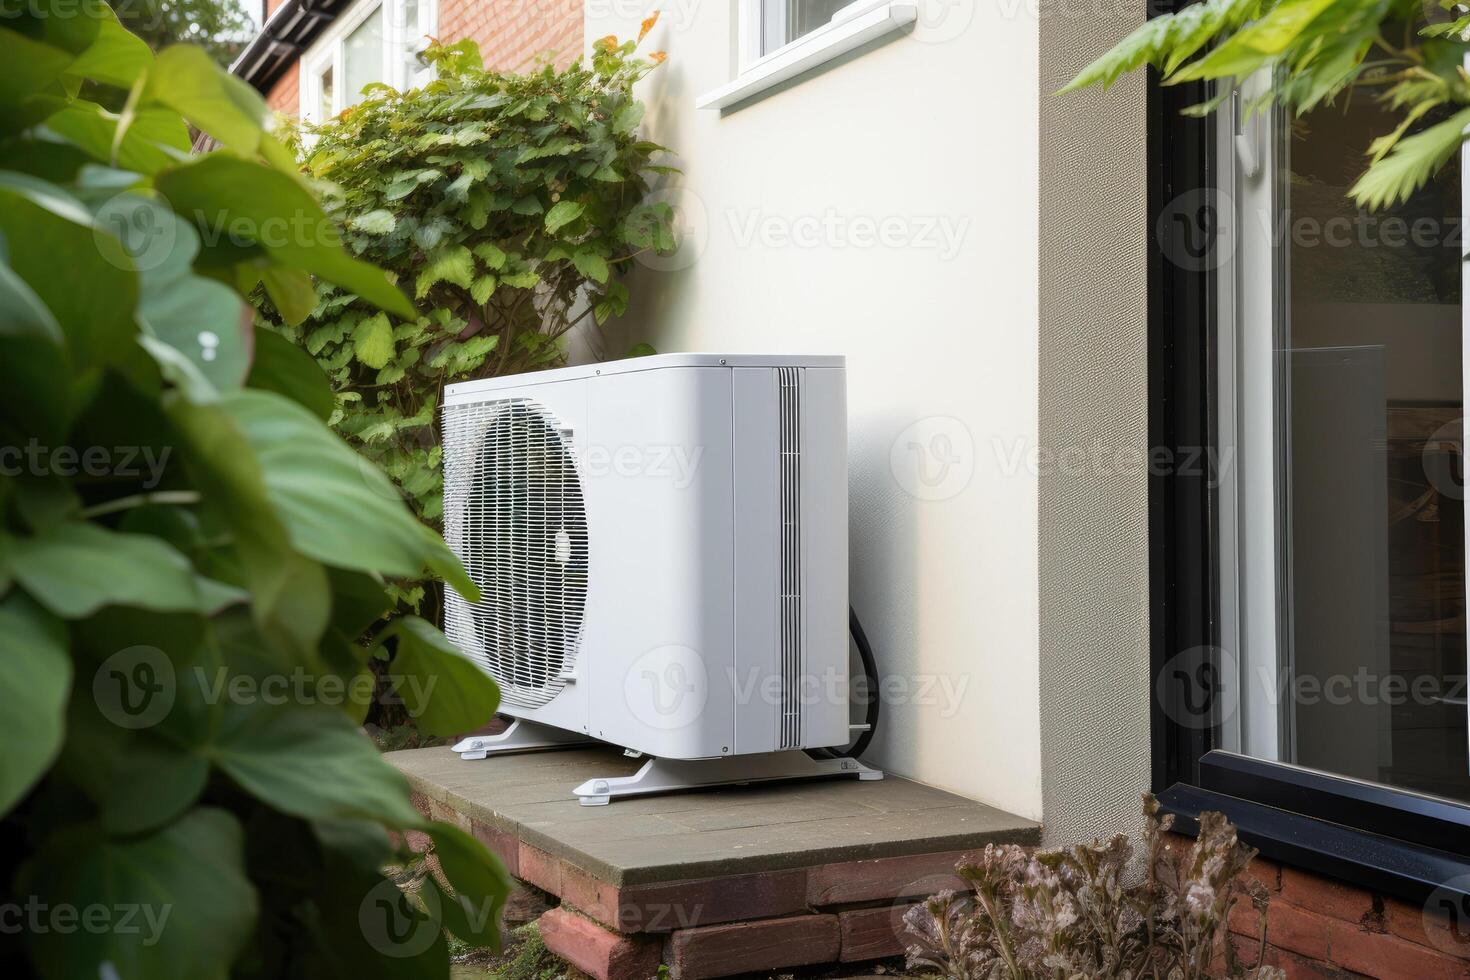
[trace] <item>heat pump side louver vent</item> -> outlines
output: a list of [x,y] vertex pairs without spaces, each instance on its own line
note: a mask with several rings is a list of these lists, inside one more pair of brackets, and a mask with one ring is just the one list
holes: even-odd
[[588,586],[588,533],[582,488],[568,432],[549,412],[530,399],[519,397],[445,407],[444,418],[445,537],[482,593],[479,603],[470,603],[446,588],[446,631],[450,638],[499,682],[503,702],[529,708],[547,704],[563,689],[577,657]]
[[780,518],[780,618],[782,689],[780,748],[787,749],[800,747],[802,738],[801,695],[801,670],[804,659],[804,620],[802,576],[801,483],[801,368],[779,368],[776,375],[779,386]]

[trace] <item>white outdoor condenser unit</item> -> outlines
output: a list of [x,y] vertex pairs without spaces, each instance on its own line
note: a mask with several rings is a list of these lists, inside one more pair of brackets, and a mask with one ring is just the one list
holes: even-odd
[[573,790],[585,805],[607,803],[611,797],[708,785],[837,774],[882,777],[851,758],[812,758],[803,750],[848,745],[847,491],[845,368],[841,356],[662,355],[450,385],[443,406],[445,537],[482,592],[474,604],[446,589],[446,632],[501,687],[501,713],[515,719],[503,735],[470,737],[453,748],[472,760],[497,751],[551,748],[596,739],[651,758],[636,775],[591,780]]

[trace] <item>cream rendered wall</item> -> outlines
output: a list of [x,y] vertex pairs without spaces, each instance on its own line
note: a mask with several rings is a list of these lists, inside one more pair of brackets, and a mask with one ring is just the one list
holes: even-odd
[[868,760],[893,771],[1037,819],[1042,807],[1038,694],[1037,476],[1032,455],[1038,428],[1038,34],[1035,6],[1022,1],[921,0],[919,25],[732,111],[696,110],[695,98],[734,77],[737,4],[728,0],[587,0],[585,37],[632,37],[649,11],[663,9],[644,50],[664,49],[669,61],[643,83],[646,134],[675,150],[683,173],[660,192],[681,209],[687,244],[674,259],[642,262],[629,283],[634,299],[627,316],[607,329],[600,352],[612,356],[641,340],[667,351],[843,353],[849,358],[851,595],[887,676],[883,724]]

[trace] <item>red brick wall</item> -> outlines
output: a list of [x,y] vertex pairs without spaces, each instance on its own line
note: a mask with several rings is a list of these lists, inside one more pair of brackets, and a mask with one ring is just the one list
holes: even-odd
[[271,89],[266,98],[267,103],[271,109],[295,117],[299,112],[300,63],[296,60],[291,65]]
[[[1290,978],[1367,977],[1433,980],[1470,977],[1470,934],[1465,923],[1455,925],[1435,912],[1426,915],[1423,906],[1380,895],[1259,858],[1250,870],[1270,890],[1266,963],[1283,969]],[[1237,949],[1247,964],[1254,964],[1257,953],[1258,916],[1248,903],[1240,903],[1231,924]]]
[[583,42],[583,0],[439,0],[438,23],[440,40],[451,42],[470,36],[478,42],[487,68],[504,71],[518,71],[533,67],[539,58],[548,54],[558,67],[563,67],[581,53]]
[[[583,0],[438,0],[438,38],[449,43],[469,36],[479,43],[486,67],[503,71],[521,71],[534,67],[542,57],[548,56],[559,67],[564,67],[583,51]],[[299,66],[295,64],[268,92],[267,101],[273,109],[293,115],[299,111]],[[270,10],[284,0],[267,0]]]

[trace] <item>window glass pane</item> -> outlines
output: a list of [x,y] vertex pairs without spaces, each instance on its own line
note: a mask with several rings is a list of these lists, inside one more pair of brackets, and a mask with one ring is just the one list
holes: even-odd
[[362,100],[361,90],[368,83],[385,81],[383,58],[383,15],[381,5],[360,25],[344,41],[344,107],[355,105]]
[[324,69],[319,77],[320,105],[320,116],[324,119],[334,114],[334,90],[333,69],[330,65]]
[[[1242,358],[1237,390],[1244,398],[1263,391],[1274,402],[1275,433],[1242,435],[1243,481],[1266,481],[1275,504],[1273,554],[1259,547],[1242,561],[1245,575],[1271,578],[1275,609],[1243,608],[1244,619],[1269,617],[1275,624],[1265,635],[1246,626],[1241,683],[1241,705],[1249,731],[1270,733],[1269,744],[1245,742],[1252,754],[1425,793],[1470,801],[1470,762],[1467,758],[1465,544],[1462,467],[1461,175],[1453,164],[1404,204],[1374,213],[1357,207],[1346,194],[1364,168],[1364,149],[1398,122],[1372,98],[1354,97],[1296,119],[1276,120],[1272,201],[1265,211],[1242,209],[1241,222],[1271,218],[1272,317],[1244,313],[1238,326],[1247,340],[1267,338],[1275,357],[1265,365]],[[1238,261],[1259,263],[1264,256],[1243,254]]]
[[417,54],[425,38],[426,30],[420,19],[421,15],[421,6],[418,0],[404,0],[400,7],[402,28],[400,37],[403,43],[400,53],[403,60],[404,70],[403,76],[408,86],[413,86],[419,73],[423,67],[420,63]]
[[826,24],[831,20],[833,14],[849,4],[853,0],[761,0],[761,54],[768,54]]

